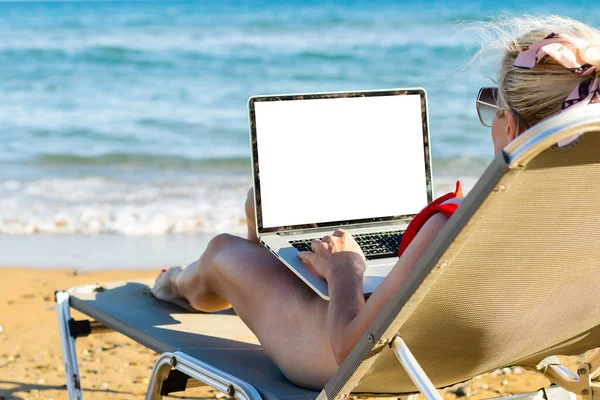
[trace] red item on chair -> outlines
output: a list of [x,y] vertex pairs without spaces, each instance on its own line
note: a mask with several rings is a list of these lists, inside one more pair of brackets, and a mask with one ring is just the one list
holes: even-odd
[[434,215],[439,212],[443,213],[448,219],[459,208],[458,204],[452,203],[442,204],[445,202],[452,199],[463,197],[462,188],[460,181],[457,181],[455,191],[446,194],[436,199],[426,207],[411,221],[404,234],[401,240],[399,251],[399,255],[400,257],[418,233],[424,224]]

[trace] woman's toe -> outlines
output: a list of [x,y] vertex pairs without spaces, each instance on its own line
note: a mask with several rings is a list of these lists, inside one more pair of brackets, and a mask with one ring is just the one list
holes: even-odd
[[183,269],[180,267],[173,267],[163,272],[158,276],[152,289],[151,290],[152,295],[161,300],[166,301],[172,301],[178,298],[178,295],[175,284],[175,276]]

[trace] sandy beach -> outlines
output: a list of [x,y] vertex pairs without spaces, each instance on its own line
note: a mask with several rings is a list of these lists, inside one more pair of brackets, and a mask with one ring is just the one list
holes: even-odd
[[[103,281],[152,277],[154,271],[117,271],[81,272],[77,270],[47,270],[2,268],[3,278],[0,283],[0,399],[68,399],[54,305],[53,294],[55,290],[68,288],[76,285]],[[109,333],[79,339],[77,343],[78,357],[85,399],[103,399],[111,397],[122,399],[132,399],[143,398],[156,354],[117,333]],[[215,397],[211,390],[199,388],[188,392],[182,397]],[[73,318],[84,318],[73,312]]]
[[[152,277],[155,271],[136,271],[118,270],[85,272],[69,269],[54,269],[2,268],[3,278],[0,283],[0,399],[67,399],[67,394],[54,306],[53,294],[55,290],[68,288],[76,285],[106,281],[147,278]],[[130,399],[141,398],[145,392],[156,354],[117,333],[110,333],[78,339],[77,350],[85,399],[102,399],[112,397],[120,399]],[[474,398],[484,398],[535,390],[550,383],[540,375],[517,368],[506,368],[443,391],[445,398],[452,399],[464,395]],[[218,393],[206,388],[197,388],[181,394],[173,394],[173,398],[216,398]],[[571,357],[565,361],[572,367],[583,357]],[[74,312],[73,318],[83,318]]]

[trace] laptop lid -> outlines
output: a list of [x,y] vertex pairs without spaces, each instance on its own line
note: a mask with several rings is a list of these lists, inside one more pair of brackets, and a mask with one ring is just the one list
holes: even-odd
[[432,200],[432,190],[426,91],[420,88],[405,89],[286,95],[258,96],[249,98],[249,114],[257,230],[259,234],[365,223],[411,219]]

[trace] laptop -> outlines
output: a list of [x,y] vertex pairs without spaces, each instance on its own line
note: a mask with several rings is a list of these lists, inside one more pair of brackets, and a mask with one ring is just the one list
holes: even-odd
[[327,283],[313,268],[298,259],[298,251],[309,250],[311,240],[332,234],[339,227],[352,234],[365,253],[367,267],[363,284],[365,294],[372,293],[394,266],[398,258],[399,243],[408,224],[432,199],[432,188],[426,91],[422,88],[263,96],[249,98],[249,114],[257,235],[262,245],[277,257],[320,296],[328,301]]

